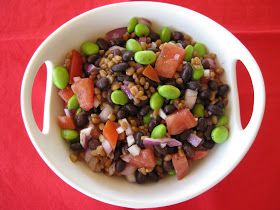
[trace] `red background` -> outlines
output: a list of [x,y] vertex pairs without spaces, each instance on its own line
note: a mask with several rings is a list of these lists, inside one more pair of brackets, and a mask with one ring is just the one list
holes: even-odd
[[[80,193],[66,184],[49,169],[36,152],[29,140],[22,121],[20,106],[20,87],[25,68],[34,51],[47,36],[63,23],[81,13],[96,7],[118,1],[109,0],[97,1],[79,1],[55,0],[41,1],[31,0],[27,1],[21,0],[0,1],[0,79],[1,83],[0,96],[0,129],[1,133],[0,148],[0,209],[113,209],[125,209],[106,204],[92,199]],[[279,67],[280,32],[279,11],[280,6],[277,0],[188,0],[178,1],[168,1],[197,11],[208,16],[224,26],[238,37],[252,53],[260,66],[265,80],[267,94],[266,109],[262,125],[255,142],[245,157],[234,171],[220,183],[205,193],[189,201],[169,207],[165,207],[161,209],[233,209],[279,209],[280,163],[277,150],[280,146],[277,129],[279,125],[279,114],[277,110],[280,106]],[[243,125],[250,119],[253,98],[250,81],[247,72],[238,65],[239,87]],[[42,120],[45,72],[41,71],[38,75],[36,81],[36,88],[33,92],[34,113],[40,128],[42,124]]]

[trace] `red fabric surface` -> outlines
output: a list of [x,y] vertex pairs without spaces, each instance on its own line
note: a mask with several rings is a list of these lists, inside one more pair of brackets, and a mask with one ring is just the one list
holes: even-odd
[[[93,8],[118,1],[113,0],[91,1],[44,0],[40,1],[32,0],[27,1],[19,0],[2,1],[0,9],[0,77],[1,81],[0,122],[1,137],[0,156],[0,209],[125,209],[103,203],[90,198],[80,193],[66,184],[49,169],[32,146],[23,124],[20,107],[20,87],[25,68],[34,51],[47,36],[63,23],[81,13]],[[233,209],[279,209],[278,188],[280,184],[280,159],[277,152],[280,145],[278,137],[280,96],[279,77],[279,53],[280,45],[279,2],[275,0],[237,0],[233,1],[215,0],[189,0],[177,1],[167,1],[190,8],[208,16],[224,26],[236,35],[252,53],[260,66],[265,80],[267,96],[266,109],[262,125],[253,145],[245,157],[234,171],[220,183],[205,193],[191,200],[161,209]],[[239,67],[239,90],[243,123],[247,123],[250,117],[253,97],[249,77],[245,70]],[[40,127],[42,126],[43,101],[45,81],[45,74],[42,70],[36,80],[36,88],[33,92],[34,113]]]

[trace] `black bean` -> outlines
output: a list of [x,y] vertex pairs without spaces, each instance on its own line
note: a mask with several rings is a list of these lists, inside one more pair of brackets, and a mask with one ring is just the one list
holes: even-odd
[[126,162],[121,159],[118,159],[115,164],[115,171],[119,173],[123,171],[124,170],[126,166]]
[[76,143],[71,143],[70,145],[70,149],[74,151],[83,151],[84,149],[80,143],[81,142],[74,142]]
[[149,113],[150,109],[150,106],[148,105],[144,106],[143,106],[140,111],[139,113],[142,117],[143,116]]
[[224,105],[223,101],[219,100],[221,101],[219,101],[214,104],[218,106],[222,109],[223,109],[225,105]]
[[164,107],[164,111],[167,115],[170,114],[171,114],[177,110],[176,106],[172,104],[169,104]]
[[149,35],[152,41],[157,41],[159,38],[160,40],[160,38],[159,34],[158,34],[154,32],[150,32],[150,34]]
[[98,67],[99,67],[99,65],[101,60],[100,56],[94,63],[95,66]]
[[217,90],[218,86],[217,82],[213,80],[209,80],[208,83],[209,90],[210,89],[214,91]]
[[107,77],[103,77],[99,79],[96,81],[96,87],[97,87],[102,90],[104,90],[108,89],[108,88],[110,84],[110,82],[108,78]]
[[116,80],[119,82],[129,81],[133,81],[133,78],[128,76],[129,75],[125,75],[121,74],[117,76]]
[[178,147],[172,147],[166,146],[167,152],[167,154],[174,154],[178,152]]
[[122,107],[123,108],[120,108],[116,115],[117,117],[117,119],[123,119],[127,117],[128,117],[128,113],[126,108]]
[[195,152],[190,145],[186,143],[186,144],[183,145],[183,149],[185,153],[185,154],[187,157],[188,158],[193,158],[195,156]]
[[201,63],[204,69],[209,69],[210,68],[210,64],[208,59],[202,59]]
[[120,49],[114,49],[113,52],[114,56],[119,55],[117,56],[121,56],[122,55],[122,51],[121,53]]
[[125,70],[130,66],[126,63],[121,63],[113,65],[111,69],[112,69],[113,72],[125,72]]
[[229,90],[229,86],[226,84],[222,84],[224,85],[220,85],[218,88],[217,95],[223,97],[225,97],[227,94]]
[[196,90],[200,88],[200,85],[198,81],[191,81],[187,83],[187,88],[189,89]]
[[88,114],[85,112],[80,112],[79,114],[75,116],[75,121],[78,128],[82,128],[86,126],[87,125],[89,121],[88,118]]
[[133,60],[134,53],[131,51],[124,51],[122,55],[122,57],[123,61],[127,62]]
[[89,62],[87,63],[94,64],[96,60],[101,56],[97,55],[90,55],[89,57],[88,55],[87,62]]
[[158,86],[158,83],[148,78],[146,78],[146,80],[149,84],[151,86],[155,88],[159,87]]
[[149,100],[147,99],[148,100],[144,100],[137,104],[135,105],[138,107],[142,107],[148,104],[149,104]]
[[166,155],[167,153],[167,148],[166,147],[162,148],[160,145],[154,145],[154,152],[157,157],[162,157]]
[[101,142],[97,139],[91,139],[88,143],[88,145],[91,150],[95,150],[100,144],[101,146]]
[[213,125],[208,125],[206,129],[203,134],[204,134],[204,136],[207,140],[211,140],[211,133],[214,127]]
[[207,109],[210,115],[215,115],[219,116],[223,115],[223,108],[220,107],[220,106],[213,104],[209,104],[211,105],[208,105]]
[[184,49],[189,43],[187,41],[183,40],[178,40],[177,43],[180,43]]
[[139,131],[140,132],[137,132],[133,135],[136,143],[139,147],[143,149],[144,147],[145,149],[145,147],[141,138],[144,134],[143,133]]
[[191,135],[192,130],[188,129],[184,130],[179,136],[179,139],[177,139],[183,142],[186,142],[188,137],[189,137],[190,133]]
[[140,184],[144,183],[147,179],[147,177],[137,170],[136,169],[135,175],[136,181],[139,185]]
[[107,99],[107,101],[110,103],[108,104],[115,105],[112,101],[111,98],[112,90],[110,90],[112,89],[108,90]]
[[206,140],[202,143],[202,147],[206,149],[211,149],[215,146],[215,142],[212,140]]
[[172,31],[172,40],[176,41],[181,40],[185,37],[184,36],[183,33],[178,31],[174,31],[173,33]]
[[192,70],[193,72],[191,65],[189,63],[185,63],[187,64],[184,64],[182,68],[182,72],[181,76],[183,80],[185,83],[190,81],[192,77]]
[[129,115],[136,116],[138,112],[138,110],[136,106],[132,104],[126,104],[125,107],[128,111]]
[[111,47],[112,46],[114,46],[115,45],[123,47],[125,45],[126,41],[124,39],[120,38],[115,38],[117,39],[110,40]]
[[198,123],[196,128],[198,131],[202,131],[202,132],[206,130],[208,123],[207,125],[207,121],[206,118],[202,118],[204,117],[198,119]]
[[122,154],[122,147],[124,143],[123,142],[125,141],[117,141],[116,147],[114,151],[114,159],[112,160],[117,161]]
[[157,182],[159,179],[159,177],[155,171],[153,171],[151,172],[146,175],[148,179],[148,181],[155,182]]
[[159,124],[156,119],[152,119],[149,124],[148,127],[149,132],[152,132],[153,128]]
[[164,171],[168,172],[167,173],[175,169],[174,168],[174,167],[171,160],[169,161],[163,161],[163,167]]
[[207,89],[205,90],[203,90],[199,92],[199,97],[201,100],[205,100],[209,99],[210,95],[210,91]]
[[96,41],[96,43],[99,47],[101,50],[105,50],[105,51],[109,49],[110,45],[110,43],[106,40],[102,38],[98,38]]

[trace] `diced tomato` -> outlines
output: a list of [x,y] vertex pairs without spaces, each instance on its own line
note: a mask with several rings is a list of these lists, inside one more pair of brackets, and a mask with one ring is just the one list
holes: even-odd
[[77,96],[80,107],[86,111],[89,111],[94,105],[94,84],[92,79],[88,78],[83,78],[73,84],[71,87],[73,91]]
[[204,158],[208,153],[208,151],[206,150],[198,150],[194,152],[196,153],[195,154],[193,158],[191,159],[194,160],[198,160]]
[[69,87],[71,86],[67,86],[67,87],[63,89],[58,91],[59,96],[67,103],[68,101],[74,94],[71,88]]
[[69,116],[58,116],[58,124],[60,128],[65,129],[75,129],[75,126],[73,118]]
[[189,168],[188,161],[184,153],[182,154],[177,153],[172,156],[172,161],[176,174],[178,180],[180,180],[186,176],[188,172]]
[[143,75],[156,82],[160,82],[159,78],[157,73],[151,65],[149,65],[144,69],[143,74]]
[[118,134],[116,130],[117,128],[116,124],[113,122],[109,120],[108,120],[105,125],[103,129],[103,134],[106,139],[107,139],[111,146],[113,150],[115,149],[117,142],[118,138]]
[[137,156],[133,156],[131,155],[129,163],[130,163],[138,168],[144,167],[147,168],[154,168],[156,164],[156,160],[154,156],[153,149],[151,148],[146,148],[141,150],[139,155]]
[[197,120],[189,110],[189,109],[184,108],[186,109],[182,109],[172,114],[167,116],[166,121],[168,132],[171,135],[176,135],[182,133],[184,130],[195,127],[197,124]]
[[76,77],[82,77],[83,74],[82,69],[83,63],[81,54],[77,51],[76,50],[72,50],[72,56],[70,70],[69,75],[70,73],[70,78],[69,83],[72,84],[74,83],[73,78]]
[[164,44],[164,45],[160,54],[156,61],[155,68],[159,76],[168,78],[172,78],[180,65],[183,61],[185,54],[185,50],[182,48],[174,44],[168,43]]

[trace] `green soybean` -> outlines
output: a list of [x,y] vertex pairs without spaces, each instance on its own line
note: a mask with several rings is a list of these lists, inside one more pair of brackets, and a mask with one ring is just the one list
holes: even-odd
[[187,45],[185,49],[185,61],[191,61],[191,60],[193,53],[193,46],[191,45]]
[[113,91],[111,95],[111,99],[114,104],[123,105],[127,104],[128,103],[128,99],[127,95],[122,91],[120,90],[117,90]]
[[160,32],[160,38],[162,42],[169,42],[171,38],[171,29],[170,31],[169,27],[163,27],[161,31]]
[[150,107],[154,110],[156,110],[161,108],[164,102],[164,98],[157,92],[156,92],[151,96],[150,101]]
[[218,143],[222,143],[226,141],[228,139],[229,133],[227,128],[223,126],[219,126],[215,128],[214,128],[211,133],[211,137],[214,142]]
[[141,37],[148,36],[150,32],[149,27],[147,25],[140,23],[136,25],[135,28],[135,34],[139,37]]
[[136,62],[141,64],[146,65],[154,63],[156,59],[156,55],[153,51],[147,50],[143,51],[140,51],[135,53],[134,58]]
[[168,175],[171,176],[175,176],[176,174],[175,170],[172,170],[168,172]]
[[199,80],[202,76],[203,78],[204,73],[204,69],[201,67],[202,68],[193,69],[192,74],[192,79],[195,80]]
[[223,116],[220,116],[216,125],[217,126],[223,126],[227,124],[228,124],[229,119],[228,118],[226,115],[221,115]]
[[79,107],[79,103],[76,95],[74,95],[68,100],[67,104],[67,108],[71,110],[76,109],[80,108]]
[[170,100],[171,99],[175,99],[179,98],[181,93],[179,89],[177,87],[170,85],[162,85],[164,86],[160,86],[158,89],[159,94],[165,98]]
[[157,139],[162,138],[166,135],[166,130],[167,130],[165,125],[161,124],[160,124],[155,127],[154,128],[152,131],[151,136],[151,138]]
[[84,42],[81,46],[81,50],[84,54],[88,56],[90,55],[97,54],[99,51],[99,46],[96,44],[92,42],[88,41]]
[[78,115],[82,112],[82,109],[80,108],[79,107],[76,111],[75,115],[77,116]]
[[148,114],[143,117],[143,121],[145,125],[149,124],[151,120],[151,118],[150,113]]
[[127,29],[128,33],[132,33],[135,29],[136,24],[137,26],[138,20],[136,17],[134,17],[130,19],[128,24]]
[[142,48],[139,42],[134,39],[129,39],[128,41],[127,39],[126,45],[126,49],[133,52],[137,52],[142,50]]
[[204,115],[204,106],[201,104],[195,104],[195,105],[192,110],[193,114],[197,117],[203,117]]
[[197,42],[194,46],[193,50],[199,55],[197,56],[203,57],[206,53],[207,51],[205,45],[203,43]]
[[53,83],[57,88],[62,89],[63,89],[68,85],[69,79],[69,74],[66,68],[65,68],[61,66],[57,66],[53,69],[52,76]]
[[68,141],[70,142],[77,139],[79,135],[77,131],[76,130],[68,129],[62,129],[61,132],[62,138],[63,138]]

